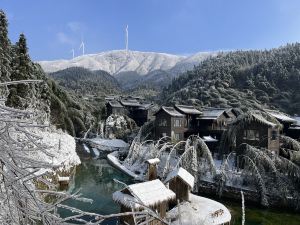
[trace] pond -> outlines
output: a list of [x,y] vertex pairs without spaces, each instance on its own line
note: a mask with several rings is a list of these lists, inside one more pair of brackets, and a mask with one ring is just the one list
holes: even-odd
[[[81,158],[82,164],[77,166],[75,175],[70,185],[69,191],[73,193],[80,189],[80,193],[82,194],[82,197],[88,198],[93,200],[92,204],[90,203],[72,200],[64,202],[65,204],[85,211],[97,213],[102,214],[108,214],[117,213],[120,211],[120,207],[112,200],[112,193],[125,187],[121,184],[117,183],[112,179],[116,179],[127,184],[133,183],[132,179],[118,170],[111,166],[106,159],[87,159]],[[117,219],[111,219],[106,221],[101,224],[108,225],[117,224]],[[72,213],[68,211],[64,210],[59,210],[60,215],[64,217],[72,215]]]
[[[120,209],[118,205],[112,201],[112,193],[122,188],[121,184],[115,182],[113,179],[117,179],[127,184],[133,183],[132,179],[110,165],[106,159],[100,159],[82,158],[81,156],[82,164],[78,166],[77,165],[75,177],[71,183],[69,191],[74,192],[80,189],[83,197],[89,198],[93,200],[93,204],[70,200],[64,203],[68,205],[87,211],[102,214],[118,213]],[[258,207],[248,206],[246,201],[246,221],[245,225],[300,225],[300,215],[283,211],[270,210],[262,209]],[[230,209],[232,214],[232,225],[241,225],[241,206],[239,203],[228,201],[221,202]],[[109,225],[117,224],[117,219],[111,219],[103,222],[102,224]],[[71,213],[64,210],[60,210],[59,213],[63,216],[67,216]]]

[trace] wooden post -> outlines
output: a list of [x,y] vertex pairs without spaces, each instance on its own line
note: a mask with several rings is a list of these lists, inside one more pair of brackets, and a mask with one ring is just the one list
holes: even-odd
[[153,158],[155,159],[150,159],[145,162],[148,164],[148,179],[149,181],[157,179],[157,164],[161,161],[157,158]]

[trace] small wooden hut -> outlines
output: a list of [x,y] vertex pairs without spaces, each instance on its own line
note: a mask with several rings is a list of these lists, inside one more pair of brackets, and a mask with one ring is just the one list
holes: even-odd
[[58,177],[59,187],[62,191],[63,190],[67,189],[69,185],[70,179],[69,177],[59,177],[61,176]]
[[191,200],[189,198],[190,191],[193,189],[195,180],[193,175],[192,175],[187,171],[184,168],[180,167],[180,168],[173,171],[169,173],[165,181],[165,183],[169,183],[169,186],[170,190],[174,191],[176,195],[176,200],[181,202],[183,201],[187,201]]
[[[175,200],[176,196],[174,192],[168,189],[160,180],[156,179],[156,180],[149,181],[141,183],[129,185],[124,189],[120,191],[113,193],[113,200],[121,205],[121,212],[125,212],[138,211],[143,209],[143,206],[149,207],[158,212],[161,218],[165,218],[167,209],[170,201]],[[131,216],[125,216],[121,217],[121,223],[127,224],[134,225],[134,217],[130,215]],[[160,225],[161,223],[154,219],[147,224],[151,225]]]
[[161,161],[157,158],[152,158],[154,159],[149,159],[145,162],[148,164],[148,179],[149,181],[157,179],[157,164]]

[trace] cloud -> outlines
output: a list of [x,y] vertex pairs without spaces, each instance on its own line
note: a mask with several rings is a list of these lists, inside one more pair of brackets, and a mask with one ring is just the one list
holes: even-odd
[[75,41],[75,40],[70,37],[66,34],[62,32],[58,32],[56,35],[57,38],[59,42],[63,44],[67,44],[74,45]]
[[67,27],[73,32],[82,32],[85,27],[85,25],[83,23],[74,21],[72,22],[67,23]]

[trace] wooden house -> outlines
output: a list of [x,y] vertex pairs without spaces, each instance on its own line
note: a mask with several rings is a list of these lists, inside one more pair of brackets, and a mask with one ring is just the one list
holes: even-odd
[[172,190],[176,195],[176,200],[180,202],[185,201],[189,201],[190,199],[189,195],[194,186],[194,180],[195,182],[194,176],[193,176],[187,171],[183,168],[181,167],[169,173],[164,183],[168,183],[169,185],[170,190]]
[[222,133],[227,129],[228,125],[229,124],[236,119],[237,115],[235,111],[231,108],[206,108],[202,111],[202,115],[198,118],[198,124],[197,124],[200,137],[201,136],[209,136],[209,135],[216,139],[220,140],[221,138]]
[[111,96],[106,97],[107,104],[106,102],[107,117],[113,114],[122,115],[126,115],[135,121],[135,122],[138,126],[142,126],[144,123],[148,121],[149,115],[149,110],[152,106],[152,104],[148,103],[142,103],[137,100],[139,99],[133,98],[119,98],[112,96]]
[[214,138],[209,135],[210,136],[203,136],[201,137],[202,139],[206,144],[212,153],[214,155],[216,152],[219,141],[220,140],[218,140]]
[[160,159],[156,158],[152,158],[154,159],[149,159],[145,162],[148,164],[148,179],[149,181],[157,179],[157,165],[160,161]]
[[124,114],[125,110],[124,112],[124,107],[117,101],[113,100],[106,102],[107,117],[113,114],[120,115]]
[[202,114],[202,113],[193,106],[185,105],[175,105],[175,109],[182,114],[185,115],[187,126],[187,130],[185,134],[185,138],[193,134],[198,134],[197,118]]
[[69,177],[60,177],[59,175],[58,179],[59,187],[60,190],[64,190],[68,189],[69,185],[70,179]]
[[[127,212],[143,210],[143,206],[149,207],[158,213],[161,218],[165,218],[168,207],[170,201],[174,200],[176,197],[175,193],[167,188],[160,180],[157,179],[155,180],[130,185],[120,191],[113,193],[113,200],[121,205],[121,212]],[[134,217],[130,215],[131,216],[121,216],[121,223],[126,224],[134,225]],[[160,225],[161,223],[154,219],[147,224],[151,225]]]
[[244,143],[260,148],[265,148],[278,154],[279,154],[279,150],[280,146],[279,139],[280,125],[269,121],[259,114],[249,114],[251,113],[240,116],[236,121],[232,122],[232,126],[238,127],[236,135],[236,147]]
[[165,136],[168,136],[175,140],[179,141],[184,139],[184,135],[187,130],[187,124],[185,115],[179,112],[173,107],[167,107],[163,106],[154,114],[156,118],[155,121],[155,135],[156,139],[158,139]]
[[121,105],[125,108],[125,111],[126,115],[134,120],[138,126],[142,126],[144,123],[148,121],[148,111],[151,104],[144,104],[140,103],[137,99],[133,98],[129,98],[125,99],[121,99],[120,101]]
[[281,112],[272,110],[266,110],[270,115],[274,117],[282,124],[283,128],[282,130],[283,134],[287,135],[288,131],[288,130],[292,125],[297,123],[297,121],[289,116]]
[[292,124],[288,129],[286,135],[294,139],[300,140],[300,117],[293,117],[294,120],[295,118],[296,123]]

